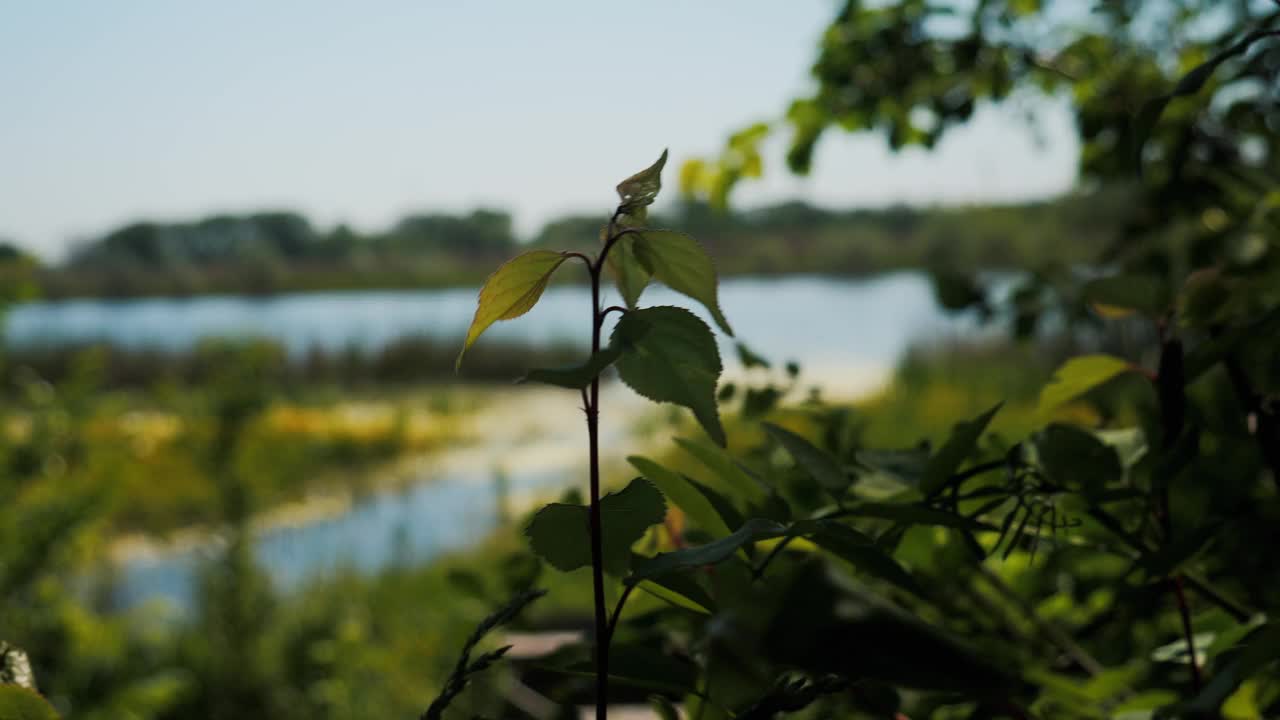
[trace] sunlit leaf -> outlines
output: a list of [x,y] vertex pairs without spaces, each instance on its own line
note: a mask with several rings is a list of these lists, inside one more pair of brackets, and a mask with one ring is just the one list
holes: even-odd
[[487,279],[479,294],[478,305],[461,352],[455,364],[460,367],[463,355],[488,327],[495,322],[519,317],[533,308],[541,296],[554,272],[568,258],[564,253],[542,250],[538,250],[525,253],[504,263]]
[[1072,358],[1058,368],[1049,382],[1041,391],[1038,404],[1038,412],[1045,413],[1073,399],[1124,372],[1133,369],[1129,363],[1109,355],[1095,354]]
[[0,720],[58,720],[59,717],[51,705],[33,690],[13,684],[2,684],[0,688]]
[[629,177],[618,184],[616,189],[620,199],[619,212],[625,214],[630,214],[653,203],[661,188],[661,173],[668,157],[668,152],[665,148],[658,160],[647,168]]
[[689,408],[712,439],[722,446],[727,442],[719,417],[716,401],[716,386],[722,367],[715,339],[708,326],[687,310],[673,307],[653,307],[626,313],[614,329],[612,343],[623,352],[615,364],[623,382],[641,395],[656,402],[669,402]]
[[712,316],[718,326],[729,336],[733,333],[719,306],[717,273],[712,259],[693,238],[683,233],[667,230],[646,230],[633,244],[634,255],[656,280],[702,304]]
[[[605,495],[600,501],[601,512],[603,565],[607,573],[618,576],[625,574],[629,566],[631,545],[642,536],[648,527],[662,522],[665,517],[666,505],[660,492],[648,480],[637,478],[621,491]],[[557,569],[568,571],[591,565],[590,516],[588,506],[553,503],[544,507],[535,514],[525,532],[533,551]]]

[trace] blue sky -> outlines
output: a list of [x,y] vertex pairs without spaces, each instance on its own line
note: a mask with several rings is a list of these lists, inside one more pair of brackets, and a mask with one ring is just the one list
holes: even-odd
[[[457,211],[483,205],[510,209],[524,234],[561,212],[606,212],[614,203],[613,185],[670,146],[674,161],[717,150],[729,132],[751,122],[779,117],[790,99],[811,87],[807,72],[820,31],[832,13],[832,0],[654,0],[648,3],[579,0],[302,2],[133,0],[126,2],[0,0],[0,233],[47,257],[57,257],[71,243],[135,218],[182,219],[219,211],[294,208],[325,225],[339,221],[374,230],[415,209]],[[890,154],[877,136],[830,136],[820,145],[817,170],[808,178],[792,178],[781,168],[781,139],[769,146],[770,173],[734,196],[742,206],[794,197],[834,206],[1020,199],[1061,193],[1074,182],[1077,147],[1064,106],[1045,103],[1039,144],[1012,108],[986,108],[933,152]]]

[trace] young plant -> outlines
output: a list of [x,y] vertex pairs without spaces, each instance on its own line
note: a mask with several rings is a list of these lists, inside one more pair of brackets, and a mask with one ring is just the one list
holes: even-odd
[[[688,408],[715,443],[723,447],[727,440],[717,412],[716,387],[723,366],[712,330],[692,312],[674,306],[639,308],[640,295],[651,281],[660,282],[702,304],[723,332],[733,333],[719,306],[717,276],[713,261],[693,238],[680,232],[647,228],[647,211],[661,190],[661,173],[668,157],[666,150],[654,164],[617,184],[620,202],[602,233],[602,246],[595,256],[569,251],[531,250],[507,262],[488,278],[480,292],[477,309],[458,360],[493,322],[517,318],[534,308],[556,271],[567,261],[583,262],[591,287],[591,354],[582,365],[568,368],[531,370],[523,379],[580,391],[585,413],[588,451],[588,506],[553,503],[538,512],[526,530],[534,551],[563,572],[591,565],[594,602],[594,662],[597,718],[606,718],[609,677],[609,645],[612,632],[632,585],[628,585],[611,616],[606,605],[605,576],[624,577],[631,568],[631,546],[651,526],[662,522],[667,511],[663,495],[649,481],[637,478],[622,491],[601,497],[599,445],[600,374],[614,366],[623,382],[641,395],[658,403],[672,403]],[[625,305],[603,306],[601,281],[607,267]],[[606,319],[611,312],[620,315],[607,345],[601,341]]]

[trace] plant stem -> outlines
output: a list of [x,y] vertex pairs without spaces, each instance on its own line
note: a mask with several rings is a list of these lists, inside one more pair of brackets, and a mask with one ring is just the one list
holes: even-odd
[[1183,580],[1180,574],[1171,579],[1182,623],[1187,648],[1189,656],[1193,690],[1197,695],[1201,691],[1202,685],[1201,673],[1196,653],[1192,623],[1189,608],[1183,587]]
[[[592,379],[586,404],[589,450],[589,510],[594,602],[596,686],[596,720],[605,720],[607,716],[608,676],[608,642],[609,634],[607,610],[605,601],[602,547],[602,525],[600,509],[600,479],[598,429],[599,407],[599,377]],[[602,317],[600,302],[600,273],[603,255],[591,268],[592,310],[592,356],[599,352]]]
[[606,652],[611,643],[623,609],[630,595],[635,588],[635,584],[627,584],[619,598],[609,622],[605,642]]

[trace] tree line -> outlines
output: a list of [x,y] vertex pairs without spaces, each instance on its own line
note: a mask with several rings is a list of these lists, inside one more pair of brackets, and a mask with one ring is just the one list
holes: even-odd
[[[408,215],[383,230],[363,231],[341,224],[325,229],[298,212],[280,211],[217,215],[181,222],[137,221],[80,243],[62,262],[44,264],[8,246],[0,256],[0,273],[25,276],[46,297],[193,295],[216,292],[246,294],[329,289],[418,287],[478,283],[497,261],[524,247],[589,248],[598,244],[600,218],[586,214],[553,219],[532,237],[519,237],[509,212],[478,208],[466,213],[428,213]],[[795,201],[728,213],[687,197],[653,218],[656,226],[684,228],[698,234],[724,274],[822,273],[855,275],[909,268],[998,269],[1084,262],[1117,232],[1126,192],[1118,187],[1017,204],[938,207],[891,206],[882,208],[830,209]]]

